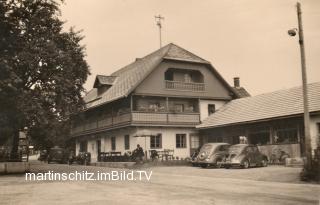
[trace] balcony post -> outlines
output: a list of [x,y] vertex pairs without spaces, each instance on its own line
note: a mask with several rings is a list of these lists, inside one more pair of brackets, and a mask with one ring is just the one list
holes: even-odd
[[114,125],[113,121],[115,120],[112,118],[114,118],[113,113],[113,106],[111,106],[111,125]]
[[133,97],[134,96],[130,95],[130,107],[131,113],[133,110]]
[[168,117],[169,119],[169,113],[168,115],[169,111],[169,99],[170,98],[166,97],[166,120],[168,124],[169,120]]
[[130,95],[130,122],[132,122],[133,118],[133,111],[132,113],[133,109],[133,97],[134,96]]

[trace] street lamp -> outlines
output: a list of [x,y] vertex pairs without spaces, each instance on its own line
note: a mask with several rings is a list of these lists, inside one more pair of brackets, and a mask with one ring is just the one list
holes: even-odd
[[303,96],[304,114],[304,138],[305,136],[304,144],[305,150],[306,162],[305,166],[306,170],[310,170],[312,167],[312,154],[311,147],[310,126],[310,119],[308,101],[307,80],[306,65],[305,54],[304,39],[301,13],[302,15],[301,9],[301,5],[298,1],[297,4],[297,9],[298,25],[298,29],[296,28],[288,30],[288,35],[293,36],[295,36],[297,32],[299,37],[300,53],[301,58],[302,80]]

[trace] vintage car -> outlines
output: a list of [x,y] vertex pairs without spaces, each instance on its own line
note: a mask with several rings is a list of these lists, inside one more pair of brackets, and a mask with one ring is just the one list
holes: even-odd
[[62,163],[66,163],[68,162],[68,158],[69,154],[68,154],[67,150],[64,149],[59,147],[54,147],[49,150],[48,159],[47,158],[48,163],[55,162]]
[[39,161],[47,161],[48,157],[48,153],[47,150],[42,150],[41,149],[40,154],[38,158]]
[[256,145],[241,144],[237,144],[229,147],[228,152],[228,154],[225,159],[223,163],[226,168],[235,167],[247,168],[251,167],[258,166],[266,167],[268,164],[268,157],[261,153]]
[[221,167],[222,163],[223,160],[228,153],[228,149],[230,145],[231,144],[225,143],[205,143],[201,148],[199,153],[197,157],[197,163],[203,168],[209,167],[210,166],[214,166],[218,168]]

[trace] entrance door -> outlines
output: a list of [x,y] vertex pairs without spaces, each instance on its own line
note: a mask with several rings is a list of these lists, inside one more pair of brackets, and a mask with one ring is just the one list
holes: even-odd
[[198,149],[200,145],[199,136],[197,133],[193,133],[195,134],[190,134],[190,155],[191,155]]
[[97,141],[97,158],[99,162],[100,160],[101,146],[101,140],[97,140],[96,143]]

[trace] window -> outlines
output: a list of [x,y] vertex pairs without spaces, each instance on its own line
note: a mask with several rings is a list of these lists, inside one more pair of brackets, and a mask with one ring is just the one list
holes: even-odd
[[216,137],[218,136],[211,136],[208,138],[208,142],[210,143],[219,142],[223,142],[223,138],[220,136]]
[[298,130],[295,128],[286,128],[284,129],[278,129],[276,133],[277,133],[275,137],[274,135],[274,139],[275,143],[284,143],[282,144],[291,143],[297,143],[298,141]]
[[189,83],[191,82],[191,75],[189,73],[185,73],[187,74],[184,74],[184,82]]
[[259,152],[258,147],[252,147],[252,149],[254,153],[258,153]]
[[184,112],[184,104],[175,104],[174,107],[174,111],[177,112]]
[[219,151],[227,151],[229,146],[230,145],[222,145],[219,147]]
[[246,150],[247,153],[253,153],[254,151],[252,147],[247,147]]
[[111,137],[111,149],[112,151],[116,150],[116,138],[115,137]]
[[240,137],[238,136],[232,136],[232,144],[240,144]]
[[270,132],[267,130],[263,130],[263,131],[252,133],[249,134],[249,140],[250,144],[259,145],[263,145],[270,144]]
[[176,148],[186,148],[186,134],[176,134]]
[[199,136],[194,134],[190,134],[190,136],[191,140],[190,138],[191,145],[190,145],[192,149],[196,149],[199,148],[200,144],[199,140]]
[[130,148],[130,140],[129,135],[125,135],[124,138],[124,144],[125,150],[129,150]]
[[150,138],[150,148],[153,149],[157,149],[162,148],[162,135],[160,134],[156,134],[158,135],[151,135]]
[[80,144],[79,152],[87,152],[87,141],[81,141]]
[[318,145],[320,145],[320,123],[317,123],[317,127],[318,131],[317,130],[318,138]]
[[210,115],[214,113],[215,113],[215,104],[208,104],[208,115]]

